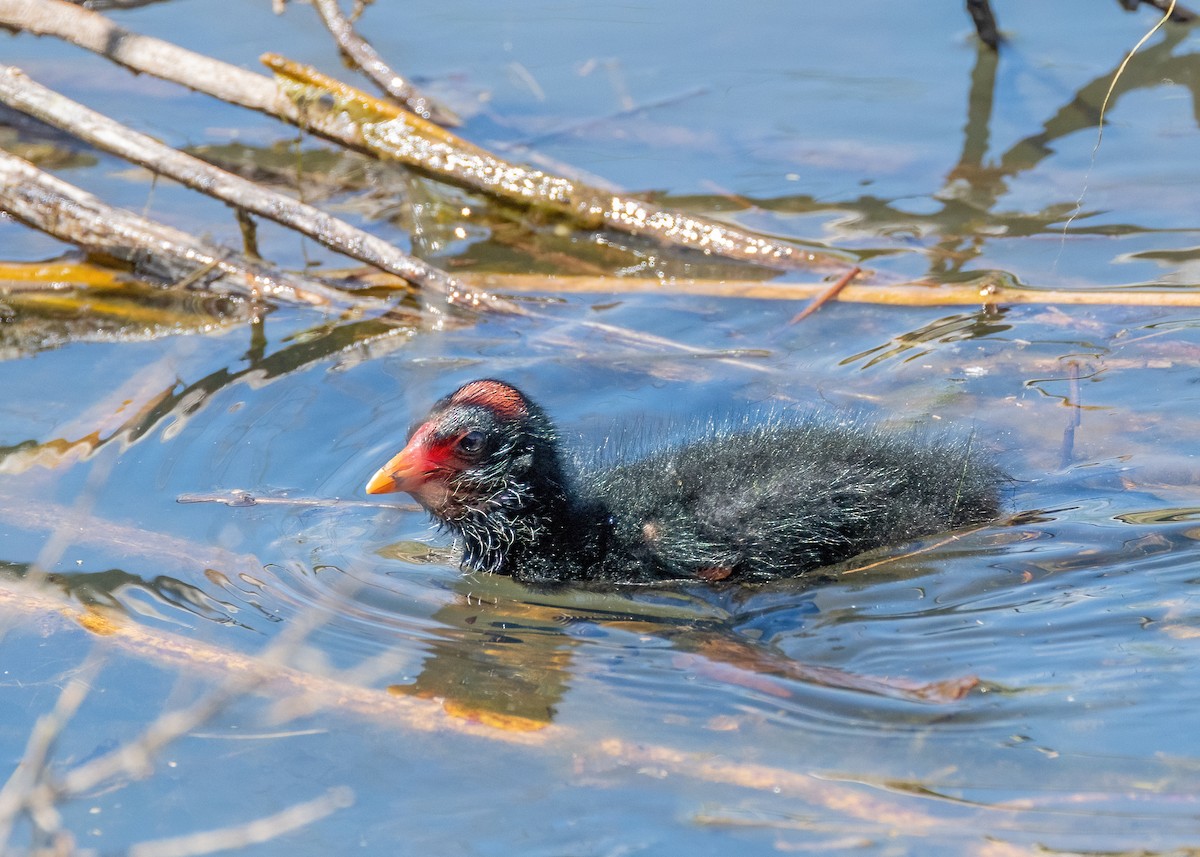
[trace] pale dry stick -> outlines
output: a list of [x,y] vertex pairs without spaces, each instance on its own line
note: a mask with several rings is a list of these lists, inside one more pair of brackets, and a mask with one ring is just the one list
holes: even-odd
[[[645,332],[633,331],[623,327],[595,321],[576,322],[581,327],[620,340],[628,340],[641,347],[653,347],[682,358],[708,359],[760,373],[771,373],[778,371],[773,367],[754,360],[771,354],[768,350],[753,348],[715,350],[703,349],[669,338]],[[578,339],[572,336],[556,337],[553,332],[542,334],[541,339],[548,343],[554,343],[565,348],[578,348]]]
[[337,290],[311,278],[289,274],[264,263],[252,263],[231,252],[125,210],[106,205],[97,198],[40,170],[25,160],[0,150],[0,208],[23,222],[68,243],[129,264],[151,276],[171,282],[208,266],[221,275],[225,290],[249,297],[335,308],[345,308],[366,303],[361,299]]
[[695,87],[684,92],[654,100],[629,104],[615,112],[600,116],[577,120],[516,140],[503,144],[500,148],[505,151],[526,151],[537,145],[570,135],[581,135],[592,128],[624,118],[673,106],[710,93],[709,87]]
[[[219,547],[205,545],[116,522],[54,504],[0,493],[0,521],[26,529],[56,531],[62,521],[72,518],[74,542],[103,548],[124,556],[139,557],[152,561],[161,569],[164,564],[178,564],[199,575],[211,576],[260,577],[263,564],[253,555],[235,554]],[[383,676],[388,668],[394,665],[395,651],[389,650],[346,671],[342,680],[355,685],[363,685]],[[319,696],[297,694],[278,704],[271,715],[277,720],[293,719],[299,712],[316,710],[324,706]],[[322,501],[313,499],[311,505],[330,505],[344,503],[357,506],[384,506],[360,501]],[[442,604],[441,598],[431,595],[415,599],[433,609]],[[418,510],[416,504],[390,504],[388,508]],[[181,497],[180,502],[199,502],[207,499],[220,500],[216,496],[193,500]],[[272,502],[271,498],[253,498],[251,503]],[[233,491],[229,497],[243,496],[244,492]],[[301,499],[281,502],[302,503]]]
[[[411,659],[395,648],[381,651],[351,667],[345,668],[339,673],[338,680],[350,686],[367,687],[396,674],[397,670],[411,667]],[[310,716],[329,708],[329,700],[321,693],[298,693],[276,700],[266,713],[265,718],[269,723],[280,724]]]
[[117,25],[104,16],[62,0],[0,0],[0,26],[11,31],[53,36],[98,54],[137,73],[146,73],[168,80],[227,102],[274,115],[294,124],[300,119],[298,110],[271,79],[185,49],[156,38],[136,34]]
[[[30,740],[22,777],[13,777],[0,794],[0,845],[7,844],[15,815],[24,809],[38,829],[47,835],[61,832],[61,819],[56,806],[63,799],[75,798],[119,776],[142,778],[152,770],[155,758],[166,746],[204,724],[234,700],[251,691],[271,668],[278,667],[323,618],[314,608],[289,625],[248,668],[229,673],[216,689],[188,707],[162,713],[136,738],[113,751],[74,768],[61,777],[54,776],[46,765],[53,742],[84,698],[97,669],[85,663],[83,684],[76,680],[64,691],[51,715],[40,719]],[[295,805],[277,814],[233,828],[148,844],[146,854],[204,854],[240,842],[258,842],[319,819],[348,803],[349,790],[334,790],[316,801]],[[27,593],[37,592],[36,588],[24,583]]]
[[[1093,289],[1059,289],[1015,288],[994,284],[932,284],[921,282],[890,284],[848,285],[837,293],[835,301],[898,306],[1086,305],[1200,307],[1200,290]],[[658,293],[668,290],[682,294],[726,298],[799,301],[817,297],[830,288],[828,283],[777,283],[752,280],[707,280],[675,279],[667,282],[654,278],[581,276],[557,276],[463,273],[460,278],[471,288],[505,293],[536,292],[555,294],[605,293],[610,294]]]
[[265,665],[253,664],[237,672],[205,697],[186,707],[162,713],[134,739],[109,752],[70,770],[52,786],[59,799],[77,797],[118,776],[124,775],[136,779],[146,777],[153,768],[156,755],[167,746],[210,720],[236,699],[253,690],[265,677]]
[[7,853],[14,823],[21,812],[29,809],[32,803],[42,803],[40,792],[47,772],[47,763],[54,744],[87,696],[101,664],[100,658],[93,652],[87,658],[61,692],[51,712],[38,718],[30,734],[25,751],[18,765],[0,790],[0,853]]
[[163,2],[163,0],[70,0],[81,5],[86,5],[89,9],[100,10],[129,10],[157,4]]
[[859,790],[842,787],[831,781],[766,765],[730,761],[724,756],[710,752],[694,753],[667,747],[635,743],[615,738],[592,741],[593,753],[632,767],[664,770],[706,782],[731,784],[742,788],[795,796],[827,809],[887,826],[893,830],[914,834],[925,834],[953,823]]
[[308,801],[297,803],[278,812],[243,824],[208,831],[134,844],[126,851],[127,857],[197,857],[215,852],[239,849],[252,845],[264,843],[324,819],[338,810],[351,806],[354,801],[354,793],[349,787],[341,786],[329,789],[323,795]]
[[[537,732],[511,732],[447,715],[438,702],[407,696],[398,696],[373,688],[351,685],[334,676],[326,676],[267,661],[263,657],[230,651],[208,644],[91,611],[83,611],[59,598],[15,581],[0,579],[0,611],[36,616],[43,621],[61,620],[64,626],[77,625],[100,630],[107,644],[131,655],[168,667],[211,676],[250,675],[248,691],[276,698],[288,694],[310,695],[325,702],[328,707],[381,723],[416,732],[471,735],[509,744],[542,745],[561,733],[563,727],[548,725]],[[94,781],[99,774],[109,775],[122,770],[120,760],[111,755],[90,762],[72,783],[73,787]]]
[[365,74],[383,91],[406,106],[408,110],[425,119],[443,126],[455,127],[461,125],[461,120],[450,110],[422,93],[391,68],[370,43],[357,33],[349,19],[343,14],[337,0],[312,0],[314,8],[334,39],[343,55]]
[[[229,102],[265,112],[351,148],[382,155],[366,143],[362,124],[351,121],[343,109],[331,110],[320,95],[302,109],[275,81],[158,40],[128,32],[100,16],[59,0],[0,0],[0,27],[58,37],[101,54],[126,67],[178,82]],[[660,239],[705,252],[768,263],[797,253],[811,261],[817,256],[750,236],[728,226],[655,207],[635,199],[600,192],[585,208],[602,199],[612,206],[613,226],[640,233],[646,227]],[[547,180],[555,187],[576,187],[546,174],[511,165],[494,172],[502,162],[429,123],[424,123],[436,146],[429,151],[417,146],[414,165],[432,172],[448,166],[442,159],[463,152],[479,170],[468,170],[479,179],[476,188],[492,194],[500,185],[516,185],[516,201],[529,202],[525,197],[526,188]],[[605,332],[645,348],[648,337],[633,331],[608,327]],[[394,117],[403,111],[337,83],[340,93],[354,93]],[[375,123],[374,137],[394,139],[399,130],[394,121]],[[457,302],[478,306],[477,293],[464,291]],[[725,359],[740,366],[762,371],[762,367],[744,361]],[[403,155],[383,146],[388,158]],[[823,259],[844,267],[840,260]],[[412,122],[424,122],[410,115]],[[676,344],[678,350],[691,350]]]
[[[148,138],[34,83],[17,69],[0,69],[0,100],[91,142],[212,196],[253,211],[316,238],[330,248],[441,294],[450,305],[501,311],[516,315],[534,315],[528,310],[488,292],[472,289],[436,268],[400,252],[386,242],[286,196],[269,191]],[[116,258],[143,263],[155,261],[155,253],[166,253],[172,260],[189,241],[196,249],[187,249],[186,262],[192,264],[203,258],[206,266],[227,272],[235,270],[271,271],[265,263],[244,260],[235,267],[225,258],[186,235],[107,206],[76,188],[71,196],[65,191],[72,186],[43,173],[43,182],[69,201],[87,200],[89,205],[70,209],[78,224],[68,232],[65,217],[56,216],[45,192],[35,197],[42,205],[37,218],[5,199],[20,188],[0,189],[0,208],[7,208],[26,222],[58,237]],[[614,326],[583,321],[583,325],[643,346],[668,347],[681,352],[693,349],[669,339]],[[131,227],[109,236],[115,218],[108,211],[137,221],[137,230],[149,237],[138,237],[133,248],[119,244],[135,233]],[[343,304],[352,301],[369,308],[374,302],[332,291]],[[760,365],[734,359],[734,364],[757,371],[769,371]],[[329,288],[315,282],[304,287],[306,292]],[[0,161],[0,180],[5,175]]]
[[413,512],[421,511],[422,507],[414,503],[381,502],[333,497],[326,498],[314,497],[277,497],[255,493],[245,489],[233,488],[215,492],[180,494],[175,501],[181,504],[213,503],[233,507],[243,507],[267,505],[313,508],[353,507],[358,508],[391,509]]
[[[292,78],[286,86],[271,79],[190,51],[167,42],[131,32],[98,15],[61,0],[0,0],[0,27],[42,35],[52,35],[92,51],[133,70],[169,80],[233,104],[263,112],[349,148],[400,161],[436,177],[520,204],[546,207],[566,215],[585,228],[606,226],[675,246],[772,267],[827,267],[845,270],[845,260],[756,236],[723,222],[658,206],[645,200],[606,191],[506,161],[394,105],[383,102],[301,66],[275,57],[265,58],[274,70]],[[346,111],[365,107],[381,121],[355,122]]]
[[[86,142],[238,208],[272,220],[308,236],[332,250],[391,273],[411,283],[447,297],[452,302],[462,302],[462,287],[454,278],[439,269],[405,253],[385,241],[324,212],[281,193],[263,187],[172,148],[37,84],[15,67],[0,67],[0,102],[73,135]],[[478,300],[489,304],[491,309],[514,309],[506,302],[479,296]]]
[[[1142,2],[1159,10],[1167,13],[1167,17],[1171,22],[1184,23],[1191,22],[1196,18],[1196,14],[1188,8],[1178,5],[1177,0],[1142,0]],[[1128,8],[1128,3],[1122,1]]]
[[904,553],[891,555],[875,561],[838,572],[839,577],[855,574],[903,561],[937,550],[954,543],[966,537],[994,526],[997,527],[1005,525],[1000,522],[994,522],[970,529],[957,531],[937,541]]

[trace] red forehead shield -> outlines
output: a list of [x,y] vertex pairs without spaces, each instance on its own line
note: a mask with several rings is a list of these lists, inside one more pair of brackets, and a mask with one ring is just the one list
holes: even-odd
[[450,399],[450,405],[480,406],[491,411],[502,420],[514,420],[524,418],[528,413],[526,402],[520,393],[509,385],[493,380],[481,380],[466,384],[453,394]]

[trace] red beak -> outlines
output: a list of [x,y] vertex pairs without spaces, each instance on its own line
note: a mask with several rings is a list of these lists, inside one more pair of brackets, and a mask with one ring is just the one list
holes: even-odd
[[391,459],[370,478],[365,489],[368,494],[380,494],[396,492],[405,492],[416,495],[427,481],[434,468],[429,460],[423,437],[419,433],[413,437],[405,448]]

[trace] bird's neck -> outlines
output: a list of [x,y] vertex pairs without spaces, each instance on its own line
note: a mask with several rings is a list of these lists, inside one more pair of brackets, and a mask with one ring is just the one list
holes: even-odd
[[445,523],[463,539],[463,567],[474,570],[511,575],[523,581],[552,582],[581,576],[580,533],[589,529],[588,521],[593,516],[588,502],[577,500],[576,475],[564,465],[555,450],[541,450],[536,466],[505,480],[484,503],[473,505]]

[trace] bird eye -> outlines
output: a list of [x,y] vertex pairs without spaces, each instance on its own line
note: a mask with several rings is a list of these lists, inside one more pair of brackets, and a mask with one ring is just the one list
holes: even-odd
[[458,441],[456,447],[456,452],[466,458],[474,458],[478,456],[482,453],[484,447],[485,439],[484,433],[480,431],[470,431],[462,436]]

